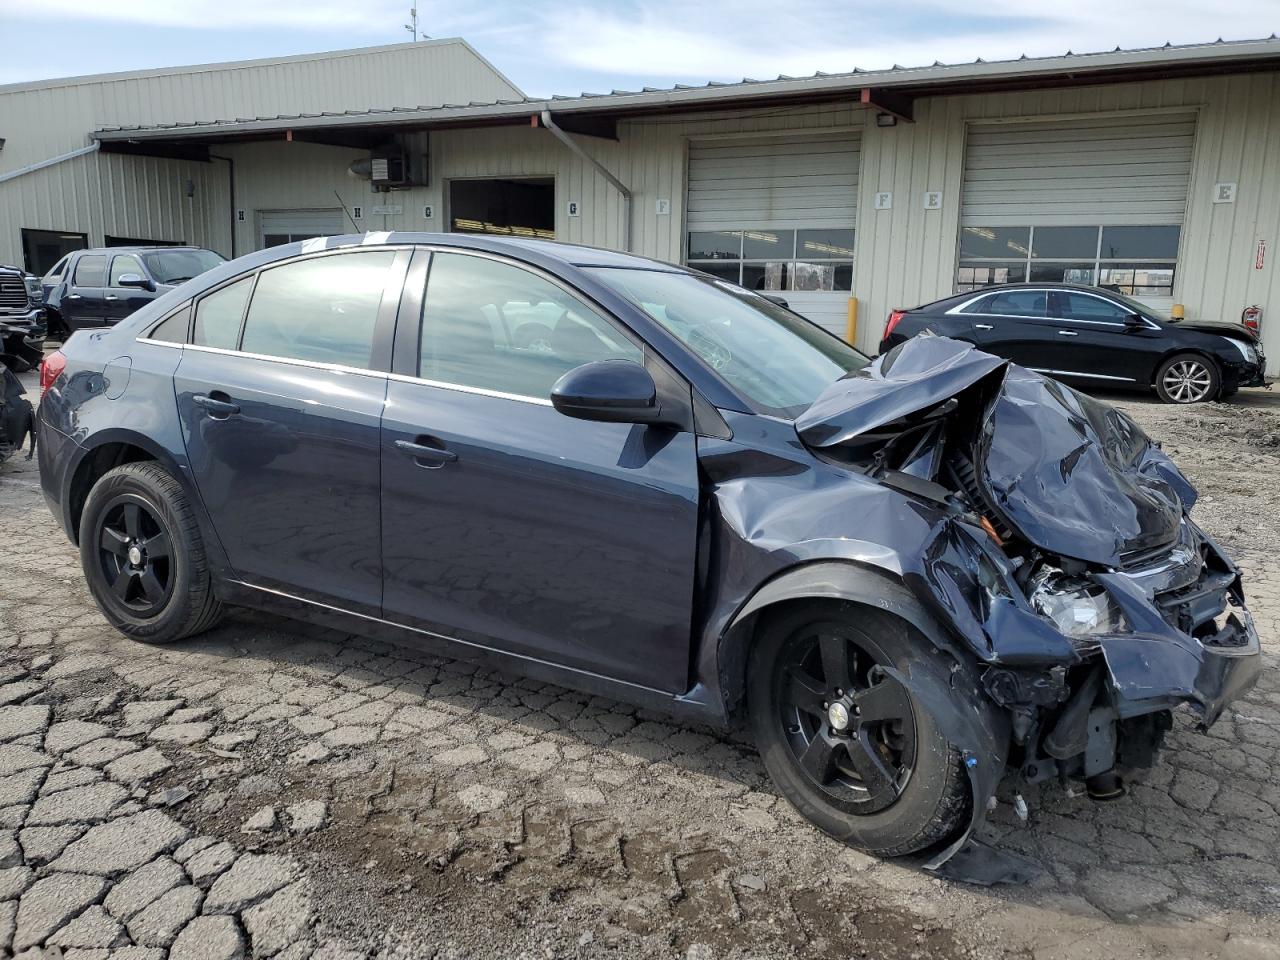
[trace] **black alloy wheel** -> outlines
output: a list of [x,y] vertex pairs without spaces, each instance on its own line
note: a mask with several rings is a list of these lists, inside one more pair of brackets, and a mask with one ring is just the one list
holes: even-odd
[[101,515],[98,532],[98,554],[104,578],[115,598],[139,617],[149,617],[160,612],[172,595],[175,580],[171,537],[156,509],[135,493],[122,493],[107,503]]
[[109,469],[91,488],[80,516],[79,545],[82,565],[91,594],[109,623],[130,638],[149,643],[167,643],[206,631],[216,624],[223,610],[216,593],[197,518],[179,482],[158,463],[138,460]]
[[837,804],[859,814],[875,813],[892,805],[906,788],[915,764],[917,741],[912,705],[905,689],[883,669],[891,660],[867,638],[856,635],[840,622],[816,623],[785,644],[778,680],[776,701],[789,750],[813,785]]

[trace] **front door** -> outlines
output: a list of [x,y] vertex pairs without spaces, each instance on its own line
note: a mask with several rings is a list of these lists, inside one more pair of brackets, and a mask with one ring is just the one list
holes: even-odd
[[1071,348],[1063,352],[1061,369],[1070,373],[1079,386],[1090,382],[1097,386],[1116,386],[1149,385],[1153,379],[1155,358],[1159,351],[1152,343],[1163,334],[1158,328],[1144,320],[1140,323],[1125,323],[1134,313],[1125,306],[1094,294],[1082,291],[1058,290],[1050,294],[1050,310],[1059,337],[1070,342]]
[[384,249],[342,252],[285,262],[212,291],[197,302],[191,340],[175,375],[175,389],[188,457],[199,493],[236,576],[249,583],[377,616],[381,611],[379,428],[386,393],[389,339],[409,253]]
[[93,254],[79,257],[60,301],[60,313],[70,330],[100,326],[105,323],[105,291],[107,276],[108,256]]
[[[693,434],[666,428],[575,420],[559,414],[549,403],[550,388],[563,373],[585,362],[614,358],[643,361],[643,348],[614,322],[548,277],[514,263],[480,255],[437,253],[431,258],[420,340],[415,327],[397,335],[396,371],[389,388],[382,435],[384,604],[386,618],[472,642],[669,692],[684,691],[688,683],[698,506],[698,478]],[[399,324],[416,320],[421,299],[410,286]],[[526,327],[535,323],[547,333],[530,339]]]
[[132,273],[147,279],[148,275],[139,258],[133,254],[119,254],[112,258],[104,300],[104,318],[106,323],[113,324],[137,311],[157,296],[157,292],[143,288],[119,286],[119,279]]

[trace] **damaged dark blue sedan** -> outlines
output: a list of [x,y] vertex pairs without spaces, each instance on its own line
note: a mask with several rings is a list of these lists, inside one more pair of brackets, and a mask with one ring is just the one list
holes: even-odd
[[164,295],[111,330],[77,333],[43,368],[38,447],[44,493],[80,553],[89,588],[110,623],[138,641],[167,644],[211,628],[228,604],[255,607],[462,655],[699,721],[748,724],[776,786],[809,819],[839,840],[882,855],[922,854],[930,867],[967,862],[970,876],[993,876],[992,858],[970,839],[1001,776],[1080,778],[1098,800],[1121,793],[1125,769],[1150,765],[1175,708],[1190,707],[1206,726],[1256,681],[1261,657],[1236,566],[1189,518],[1195,490],[1128,417],[1049,379],[947,338],[915,337],[875,362],[774,302],[709,276],[621,254],[553,243],[450,235],[387,234],[306,241],[242,257]]

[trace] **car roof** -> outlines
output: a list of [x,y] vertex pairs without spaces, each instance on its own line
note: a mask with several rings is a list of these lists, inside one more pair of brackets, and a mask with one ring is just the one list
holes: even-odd
[[131,246],[120,246],[88,248],[71,252],[81,255],[89,254],[98,255],[106,255],[122,253],[154,252],[167,251],[196,251],[208,249],[192,245],[175,246],[171,245],[157,245],[153,246],[133,245]]
[[1097,295],[1124,296],[1115,291],[1092,285],[1063,282],[1017,282],[1002,284],[994,284],[961,293],[951,295],[922,305],[913,309],[922,310],[942,305],[969,300],[992,293],[1014,291],[1022,289],[1039,290],[1052,289],[1078,291]]

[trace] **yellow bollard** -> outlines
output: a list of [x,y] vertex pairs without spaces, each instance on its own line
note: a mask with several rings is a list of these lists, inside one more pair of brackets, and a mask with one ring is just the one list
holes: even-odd
[[1185,318],[1185,306],[1180,303],[1174,303],[1171,308],[1170,315],[1171,319],[1180,320]]
[[846,341],[850,344],[856,346],[857,316],[857,311],[858,303],[857,298],[851,296],[848,300],[847,314]]

